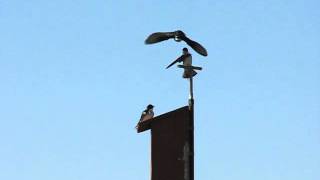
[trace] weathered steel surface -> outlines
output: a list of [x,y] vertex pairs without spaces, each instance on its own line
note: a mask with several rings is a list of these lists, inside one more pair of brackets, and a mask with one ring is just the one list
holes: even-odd
[[151,161],[151,166],[151,180],[190,180],[190,174],[192,170],[190,168],[190,161],[193,162],[190,158],[191,149],[189,139],[190,128],[189,125],[190,114],[189,107],[185,105],[185,107],[180,108],[140,123],[137,130],[138,132],[142,132],[146,130],[151,129]]

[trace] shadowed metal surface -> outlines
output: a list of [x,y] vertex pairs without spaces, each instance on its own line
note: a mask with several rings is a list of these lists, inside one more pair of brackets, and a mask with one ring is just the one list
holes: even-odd
[[189,142],[190,132],[190,112],[188,106],[183,107],[148,120],[139,123],[137,131],[142,132],[151,129],[151,170],[151,180],[190,180],[190,162],[194,161],[190,159],[191,157],[190,146],[193,142]]

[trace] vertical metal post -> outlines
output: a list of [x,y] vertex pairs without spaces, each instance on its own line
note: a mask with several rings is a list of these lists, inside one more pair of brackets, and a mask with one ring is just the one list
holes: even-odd
[[[189,78],[190,82],[190,99],[193,100],[193,77]],[[190,107],[190,103],[189,101],[189,105]]]
[[194,107],[193,90],[193,79],[191,76],[190,81],[190,91],[189,108],[189,129],[188,134],[189,148],[189,180],[194,180]]

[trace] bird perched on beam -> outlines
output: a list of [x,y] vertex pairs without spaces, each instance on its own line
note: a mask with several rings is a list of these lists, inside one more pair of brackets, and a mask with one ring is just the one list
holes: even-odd
[[[166,69],[167,69],[173,65],[180,62],[183,62],[183,65],[187,67],[190,66],[192,66],[192,55],[189,53],[187,48],[183,48],[182,53],[182,55],[166,67]],[[183,78],[189,78],[194,76],[198,73],[195,70],[191,69],[184,69]]]
[[140,121],[139,122],[149,119],[153,118],[154,114],[153,110],[154,106],[151,104],[150,103],[142,113],[140,119]]
[[150,35],[148,37],[145,41],[145,44],[152,44],[160,42],[165,40],[172,39],[173,39],[178,42],[183,41],[184,41],[192,48],[198,53],[204,56],[206,56],[208,55],[206,49],[201,45],[199,43],[188,38],[183,31],[179,30],[172,32],[159,32],[153,33]]
[[154,106],[151,104],[150,103],[142,113],[139,121],[135,128],[138,129],[141,122],[142,122],[149,119],[153,118],[154,114],[153,110]]

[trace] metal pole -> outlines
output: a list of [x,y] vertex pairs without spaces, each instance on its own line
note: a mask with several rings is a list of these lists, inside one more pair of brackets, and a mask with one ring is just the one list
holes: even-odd
[[193,90],[193,79],[191,76],[190,81],[190,91],[189,108],[189,123],[188,140],[190,145],[189,158],[189,180],[194,180],[194,107]]
[[[190,80],[190,99],[193,100],[193,77],[189,78]],[[189,105],[190,107],[190,104]]]

